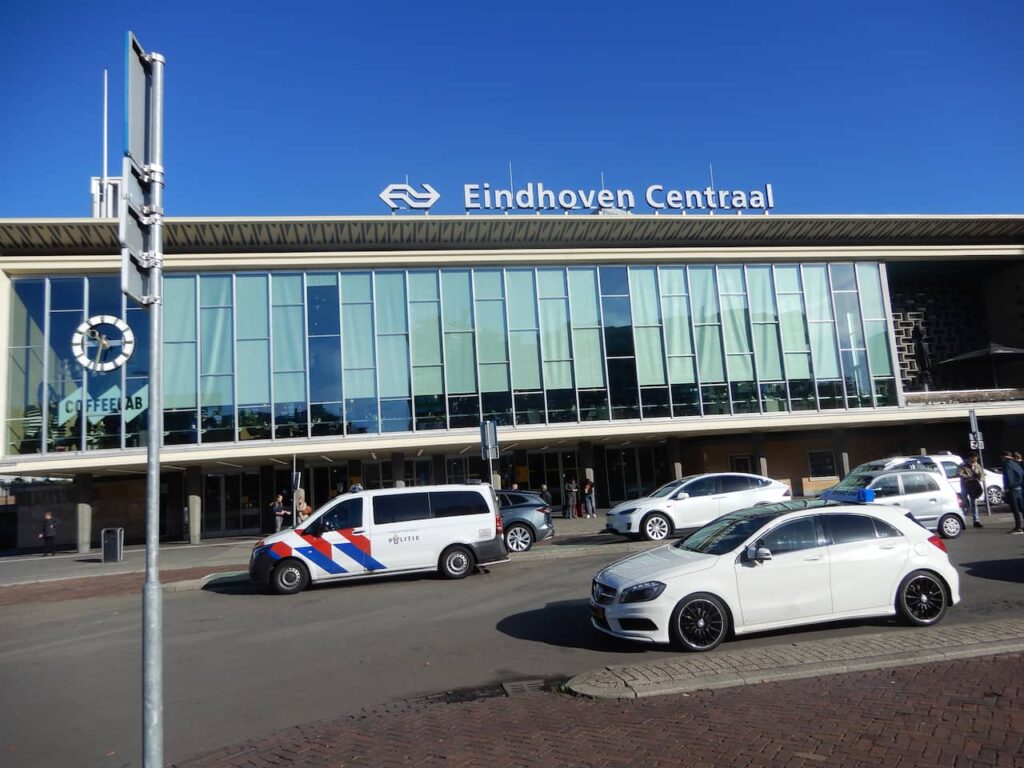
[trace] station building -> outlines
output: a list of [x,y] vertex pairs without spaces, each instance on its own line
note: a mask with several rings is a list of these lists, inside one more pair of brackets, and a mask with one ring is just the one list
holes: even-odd
[[[765,474],[789,483],[795,495],[810,495],[866,460],[890,454],[968,450],[968,411],[976,411],[991,459],[1001,447],[1024,448],[1024,216],[856,216],[630,215],[496,215],[309,218],[169,218],[165,224],[161,536],[172,541],[255,533],[273,528],[267,506],[277,492],[290,494],[292,468],[299,469],[306,498],[317,506],[357,481],[367,488],[481,479],[535,490],[545,483],[559,504],[566,479],[594,478],[600,507],[642,495],[664,481],[700,472],[732,470]],[[105,526],[125,527],[127,542],[144,536],[148,387],[148,313],[121,295],[117,222],[109,219],[0,220],[0,475],[13,479],[13,502],[0,510],[0,549],[35,547],[37,522],[46,508],[61,517],[63,542],[87,550]],[[83,322],[103,316],[120,319],[134,332],[135,352],[120,368],[92,370],[77,356],[107,353],[82,341]],[[480,456],[479,424],[495,419],[502,450],[492,478]]]

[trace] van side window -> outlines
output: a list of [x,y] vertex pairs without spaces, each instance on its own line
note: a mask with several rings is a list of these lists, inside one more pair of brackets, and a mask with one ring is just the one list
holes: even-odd
[[363,523],[363,498],[353,498],[342,502],[323,515],[321,523],[324,531],[344,530],[362,527]]
[[381,495],[373,497],[373,517],[375,525],[405,522],[430,518],[430,507],[427,493],[407,493],[409,494]]
[[473,491],[442,491],[429,493],[431,510],[434,518],[487,514],[489,509],[482,495]]

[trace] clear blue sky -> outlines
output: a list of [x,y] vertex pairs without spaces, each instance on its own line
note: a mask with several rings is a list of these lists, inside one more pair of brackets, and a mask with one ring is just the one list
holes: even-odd
[[548,187],[597,187],[603,170],[609,187],[705,187],[711,160],[718,187],[741,188],[773,183],[777,213],[1024,213],[1024,3],[1013,0],[864,0],[860,2],[543,2],[489,3],[411,2],[49,2],[7,0],[0,17],[0,217],[89,215],[88,177],[100,174],[102,69],[111,70],[111,174],[119,173],[122,138],[124,34],[129,29],[167,59],[166,150],[168,215],[342,215],[387,213],[377,194],[391,181],[429,182],[444,195],[434,212],[460,213],[463,183],[505,183],[511,160],[517,182],[540,181]]

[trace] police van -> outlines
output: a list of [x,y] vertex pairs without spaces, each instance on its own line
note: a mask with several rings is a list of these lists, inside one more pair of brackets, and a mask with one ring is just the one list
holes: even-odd
[[343,494],[328,502],[301,525],[261,539],[253,549],[249,567],[250,581],[270,587],[277,594],[294,594],[313,583],[398,573],[437,571],[449,579],[465,578],[478,565],[508,561],[499,508],[492,486],[483,484],[467,485],[446,485],[383,489]]

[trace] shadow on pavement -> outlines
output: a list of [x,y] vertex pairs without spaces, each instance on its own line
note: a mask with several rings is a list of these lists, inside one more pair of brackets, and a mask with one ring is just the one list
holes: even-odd
[[966,570],[969,575],[980,578],[1015,583],[1024,583],[1024,557],[1015,559],[1010,559],[987,561],[980,561],[960,564],[960,567]]
[[568,600],[549,603],[542,608],[512,615],[500,620],[496,626],[497,630],[511,637],[563,647],[599,651],[643,653],[647,646],[616,639],[601,633],[592,627],[589,616],[589,604],[587,600]]

